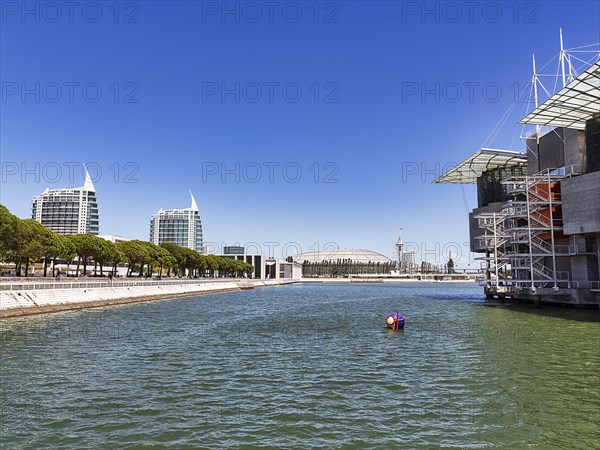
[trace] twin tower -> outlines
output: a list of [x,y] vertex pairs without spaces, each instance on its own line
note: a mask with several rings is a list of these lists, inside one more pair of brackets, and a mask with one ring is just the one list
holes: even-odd
[[[76,234],[99,235],[99,213],[95,186],[84,164],[85,178],[84,185],[76,188],[54,189],[47,189],[41,194],[32,198],[32,218],[46,227],[59,234],[65,235]],[[178,209],[160,210],[150,217],[150,241],[157,245],[167,241],[199,252],[203,252],[203,236],[202,225],[198,207],[194,197],[190,190],[191,204],[190,208]]]

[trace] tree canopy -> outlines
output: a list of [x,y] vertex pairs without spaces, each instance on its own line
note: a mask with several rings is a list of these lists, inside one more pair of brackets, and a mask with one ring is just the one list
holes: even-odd
[[196,251],[170,243],[164,243],[159,246],[149,242],[137,240],[116,243],[88,234],[62,235],[53,232],[32,219],[21,219],[12,214],[6,207],[0,204],[0,261],[15,263],[17,276],[28,275],[30,265],[36,262],[44,262],[44,277],[49,263],[54,267],[56,261],[71,262],[77,256],[77,274],[81,264],[85,275],[89,265],[95,265],[95,275],[99,266],[100,276],[104,275],[103,270],[106,265],[111,266],[113,274],[119,264],[126,263],[128,267],[127,276],[131,276],[135,273],[139,276],[167,275],[200,277],[208,275],[213,276],[235,276],[250,275],[255,270],[252,265],[243,261],[212,255],[203,255]]

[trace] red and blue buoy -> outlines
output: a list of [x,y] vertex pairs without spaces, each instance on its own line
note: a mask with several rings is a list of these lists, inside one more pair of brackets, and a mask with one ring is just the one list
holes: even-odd
[[386,318],[386,325],[388,329],[399,330],[400,328],[404,328],[406,318],[398,312],[394,313],[390,313]]

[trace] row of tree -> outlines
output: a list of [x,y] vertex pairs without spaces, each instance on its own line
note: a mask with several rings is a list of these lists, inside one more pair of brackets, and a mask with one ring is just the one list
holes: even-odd
[[21,219],[11,214],[7,208],[0,204],[0,261],[15,264],[17,276],[28,276],[31,265],[36,262],[43,262],[43,274],[47,277],[49,265],[52,267],[52,276],[54,276],[56,262],[62,261],[72,264],[76,260],[78,274],[81,266],[86,275],[88,266],[94,265],[94,275],[104,276],[104,267],[109,266],[111,274],[116,274],[117,266],[121,264],[127,264],[127,276],[150,276],[154,274],[172,276],[216,276],[231,276],[250,275],[255,269],[250,263],[212,255],[203,255],[193,250],[179,246],[173,243],[164,243],[159,246],[149,242],[136,240],[116,243],[89,234],[61,235],[53,232],[33,219]]
[[370,262],[366,263],[354,261],[349,259],[339,259],[337,260],[331,260],[314,262],[304,261],[302,269],[302,273],[304,277],[344,277],[349,275],[368,274],[389,274],[396,266],[396,262]]
[[[316,262],[304,261],[302,269],[302,273],[304,277],[329,277],[333,278],[340,277],[345,277],[349,275],[372,274],[390,274],[392,270],[396,269],[396,262],[376,262],[378,263],[370,262],[366,263],[358,262],[349,259],[321,261]],[[421,273],[446,273],[451,274],[456,273],[454,267],[454,263],[451,258],[447,264],[442,267],[423,261],[419,267],[415,267],[414,272]]]

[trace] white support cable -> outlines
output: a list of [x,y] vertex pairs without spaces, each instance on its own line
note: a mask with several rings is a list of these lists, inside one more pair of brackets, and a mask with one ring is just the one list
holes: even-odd
[[573,67],[571,60],[571,56],[572,55],[568,54],[567,58],[569,70],[568,81],[568,83],[571,83],[577,75],[575,70]]
[[564,145],[565,143],[565,141],[563,137],[558,134],[557,129],[558,128],[553,128],[552,127],[551,132],[554,134],[559,137],[559,138]]
[[460,184],[462,192],[463,200],[465,208],[467,215],[468,215],[470,211],[466,194],[466,190],[465,189],[464,184]]
[[[531,98],[533,86],[530,82],[523,87],[516,100],[515,103],[520,103],[522,95],[526,90],[527,86],[529,89],[529,94],[527,98],[528,100],[523,103],[523,107],[521,115],[523,116],[527,114],[527,110],[529,101],[529,98]],[[518,128],[515,128],[515,130],[511,144],[509,148],[513,150],[514,143],[516,139]],[[524,125],[521,126],[521,131],[520,135],[523,133]]]
[[522,88],[517,97],[516,101],[512,102],[507,110],[500,119],[492,130],[483,143],[480,148],[491,146],[494,140],[502,128],[506,121],[518,104],[522,94],[528,88],[529,83]]
[[571,48],[565,49],[565,51],[570,52],[574,51],[581,52],[589,52],[594,51],[596,50],[591,50],[587,51],[583,50],[579,50],[579,49],[591,47],[600,47],[600,43],[595,43],[593,44],[589,44],[577,47],[573,47]]
[[[557,69],[556,74],[552,75],[551,76],[554,81],[554,85],[552,89],[553,92],[557,92],[558,77],[557,74],[560,73],[561,61],[560,62],[561,57],[559,57],[558,65]],[[546,91],[548,93],[549,97],[551,95]]]
[[[511,143],[510,149],[512,149],[515,141],[517,133],[519,130],[516,126],[515,128],[515,132],[513,136],[513,139]],[[523,108],[522,116],[524,117],[527,114],[528,102],[525,102]],[[519,135],[523,138],[525,138],[524,134],[525,124],[522,124],[521,126]],[[533,87],[533,85],[529,85],[529,94],[528,99],[531,98]],[[535,155],[535,156],[537,160],[537,155]]]
[[538,67],[538,71],[542,71],[547,67],[554,62],[554,60],[560,56],[560,53],[557,53],[551,58],[542,66],[539,69]]
[[497,136],[510,115],[516,107],[516,102],[513,102],[505,113],[498,122],[484,143],[481,147],[491,147],[494,140]]
[[[569,54],[569,57],[576,59],[578,61],[579,61],[585,65],[590,64],[590,60],[586,60],[579,58],[578,57],[571,54]],[[576,74],[577,72],[575,68],[574,67],[573,70]]]
[[[546,88],[542,82],[538,79],[538,83],[540,87],[541,87],[548,97],[551,97],[552,95]],[[555,84],[556,86],[556,82],[555,80]]]

